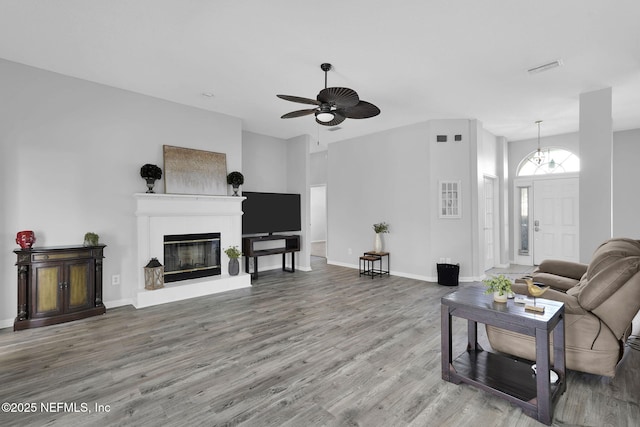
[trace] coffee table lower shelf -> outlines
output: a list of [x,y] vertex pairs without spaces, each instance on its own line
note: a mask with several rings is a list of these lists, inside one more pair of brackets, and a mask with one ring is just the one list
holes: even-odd
[[[532,362],[482,350],[468,350],[456,358],[452,363],[452,368],[450,372],[450,381],[456,383],[463,382],[475,386],[518,405],[528,415],[536,418],[538,412],[537,397],[536,377],[531,368]],[[551,398],[555,402],[563,392],[560,380],[550,386]]]

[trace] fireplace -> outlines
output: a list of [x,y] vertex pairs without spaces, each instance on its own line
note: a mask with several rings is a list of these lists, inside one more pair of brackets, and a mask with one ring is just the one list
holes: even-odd
[[[228,275],[227,257],[222,249],[233,246],[242,247],[242,201],[246,198],[229,196],[178,195],[151,193],[137,193],[135,214],[137,219],[138,276],[137,280],[127,281],[132,287],[133,304],[137,308],[146,307],[238,289],[251,287],[250,275],[241,272],[236,276]],[[199,234],[210,231],[219,232],[219,249],[211,251],[218,260],[219,268],[216,275],[169,283],[163,288],[151,290],[144,288],[144,267],[151,258],[157,258],[164,265],[172,262],[168,256],[165,262],[164,236]],[[166,277],[175,276],[171,274]]]
[[220,275],[221,273],[221,264],[220,233],[199,233],[197,234],[186,234],[164,235],[164,282],[170,282]]

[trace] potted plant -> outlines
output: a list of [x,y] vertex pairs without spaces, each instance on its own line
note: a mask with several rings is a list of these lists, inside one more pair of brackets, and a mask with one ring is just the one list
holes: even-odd
[[244,183],[244,177],[242,173],[235,171],[230,173],[227,176],[227,183],[233,187],[234,192],[233,196],[238,196],[238,187]]
[[224,250],[225,254],[229,257],[229,274],[232,276],[238,275],[239,271],[239,263],[238,259],[242,254],[240,250],[239,250],[237,246],[231,246]]
[[141,167],[140,172],[140,176],[145,179],[148,187],[147,193],[154,193],[153,189],[155,181],[162,177],[162,172],[161,168],[155,165],[151,164],[146,164]]
[[375,232],[374,251],[377,252],[383,252],[382,240],[380,234],[389,232],[389,225],[385,222],[381,222],[379,223],[373,224],[373,228]]
[[493,294],[494,301],[504,303],[506,303],[509,296],[512,294],[511,283],[510,279],[509,279],[503,275],[497,275],[499,276],[494,276],[488,279],[483,280],[484,285],[487,287],[484,294]]
[[84,236],[84,246],[97,246],[99,242],[99,235],[95,233],[91,232],[87,232]]

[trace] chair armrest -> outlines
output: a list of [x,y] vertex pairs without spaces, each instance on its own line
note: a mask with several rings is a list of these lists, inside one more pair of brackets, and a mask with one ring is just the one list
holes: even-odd
[[[580,305],[577,298],[571,295],[567,295],[566,293],[552,289],[549,289],[539,298],[552,300],[564,303],[565,305],[565,314],[582,315],[588,313]],[[516,283],[512,285],[512,291],[517,294],[525,295],[531,298],[528,292],[527,285],[522,283]]]
[[535,282],[540,282],[546,285],[550,285],[553,289],[565,292],[574,287],[579,283],[579,280],[574,279],[569,277],[562,276],[545,272],[535,271],[531,276]]
[[580,280],[586,272],[588,268],[587,264],[573,262],[560,260],[543,260],[536,271],[548,273]]

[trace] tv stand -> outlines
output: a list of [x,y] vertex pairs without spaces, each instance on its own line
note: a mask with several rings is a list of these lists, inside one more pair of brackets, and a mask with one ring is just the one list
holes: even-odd
[[[282,271],[295,272],[295,252],[300,251],[301,245],[301,240],[299,235],[279,235],[270,233],[268,236],[243,237],[243,253],[245,257],[245,272],[249,274],[249,259],[253,258],[253,272],[250,278],[258,279],[258,257],[270,255],[282,254]],[[282,245],[275,248],[261,249],[256,249],[254,244],[268,241],[282,241]],[[285,262],[285,257],[287,253],[291,253],[291,268],[287,270]]]

